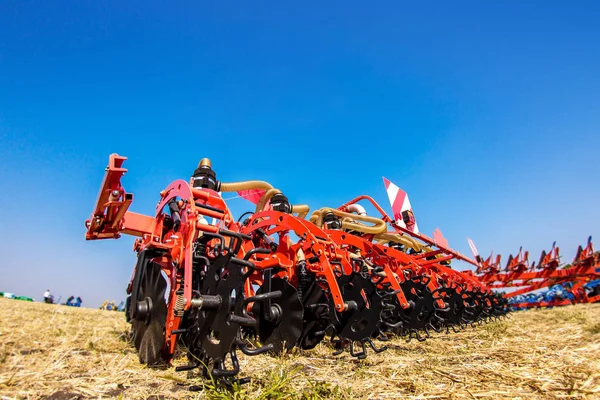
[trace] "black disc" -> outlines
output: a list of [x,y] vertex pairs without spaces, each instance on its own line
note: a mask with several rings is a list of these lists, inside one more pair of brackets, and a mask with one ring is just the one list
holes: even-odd
[[146,364],[150,366],[158,364],[161,359],[161,351],[164,344],[163,326],[156,321],[151,321],[146,330],[141,341],[138,353],[139,360],[142,364]]
[[302,302],[304,308],[303,317],[302,332],[298,341],[299,347],[305,350],[309,350],[313,348],[322,341],[325,336],[325,328],[329,325],[330,321],[329,305],[325,293],[318,283],[313,282],[308,290],[304,295]]
[[479,319],[488,320],[492,317],[494,317],[494,306],[492,297],[489,293],[482,292],[481,295],[483,309],[481,314]]
[[467,292],[467,297],[466,301],[467,303],[467,307],[464,313],[464,318],[465,322],[470,323],[475,323],[481,319],[484,312],[485,305],[484,304],[485,300],[480,292],[474,292]]
[[[237,357],[235,358],[236,341],[241,335],[239,318],[232,320],[233,317],[243,317],[243,285],[245,280],[240,263],[232,260],[233,251],[217,252],[209,257],[204,243],[214,237],[206,234],[202,237],[205,242],[199,242],[196,252],[192,270],[192,289],[194,298],[200,299],[204,296],[215,296],[220,298],[220,303],[214,307],[193,307],[184,314],[181,326],[185,331],[181,338],[187,350],[187,354],[190,364],[201,369],[204,376],[213,379],[236,374]],[[230,360],[233,365],[233,369],[228,369],[226,360]]]
[[222,369],[225,360],[232,350],[240,332],[240,323],[229,320],[233,316],[241,316],[243,305],[243,286],[245,279],[240,265],[231,262],[231,254],[217,256],[209,265],[202,280],[200,295],[219,295],[222,301],[219,308],[215,310],[200,310],[197,315],[198,334],[194,339],[196,349],[202,353],[196,356],[205,360],[205,372],[210,371],[213,375],[216,369]]
[[436,319],[442,322],[443,325],[450,326],[459,326],[462,324],[466,308],[465,305],[465,301],[461,293],[458,293],[455,288],[446,287],[439,289],[439,292],[444,294],[444,300],[447,306],[445,310],[436,310]]
[[136,297],[138,302],[143,301],[148,305],[148,312],[143,315],[138,315],[132,321],[132,328],[135,345],[138,350],[139,358],[140,362],[149,365],[154,365],[160,361],[161,351],[164,345],[164,330],[168,308],[165,300],[167,285],[165,279],[161,273],[162,270],[160,264],[153,262],[149,262],[141,272],[142,273]]
[[398,334],[409,334],[416,331],[423,330],[430,327],[430,323],[434,316],[436,308],[434,295],[424,283],[414,280],[409,279],[399,284],[409,304],[409,308],[403,309],[400,307],[397,308],[397,319],[402,322],[401,327],[393,330]]
[[496,317],[502,316],[507,314],[509,310],[507,298],[506,300],[501,293],[496,292],[491,295],[493,310],[493,315],[498,316]]
[[133,320],[132,323],[132,336],[136,350],[140,351],[139,350],[141,342],[146,330],[147,326],[145,322],[137,320]]
[[[271,300],[271,307],[278,307],[279,318],[272,320],[265,319],[262,310],[263,303],[256,302],[252,309],[253,315],[258,322],[258,334],[260,341],[263,345],[273,344],[273,353],[281,353],[284,349],[288,351],[292,349],[296,344],[302,332],[303,322],[303,307],[298,296],[297,290],[286,280],[279,278],[271,278],[271,292],[278,291],[282,291],[282,296]],[[265,293],[265,284],[259,288],[256,294],[260,294]]]
[[353,302],[356,308],[350,309],[341,313],[336,313],[336,317],[335,330],[338,337],[343,340],[356,341],[362,341],[372,337],[378,330],[381,318],[382,306],[381,297],[377,290],[376,286],[369,277],[364,277],[358,273],[354,273],[349,275],[344,275],[337,280],[343,298],[346,303]]

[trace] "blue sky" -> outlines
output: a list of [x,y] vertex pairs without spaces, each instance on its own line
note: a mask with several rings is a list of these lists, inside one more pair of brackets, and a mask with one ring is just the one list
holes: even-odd
[[[523,245],[536,256],[556,239],[568,261],[590,233],[599,239],[599,210],[600,46],[599,5],[592,1],[569,6],[564,2],[427,2],[423,3],[331,1],[320,5],[294,2],[101,2],[81,1],[41,2],[0,0],[0,225],[0,290],[38,297],[49,287],[58,296],[81,295],[85,306],[96,307],[105,299],[121,300],[135,260],[131,240],[85,242],[83,223],[92,209],[110,152],[128,156],[124,186],[135,195],[133,211],[152,213],[160,190],[176,178],[188,178],[201,157],[210,157],[220,180],[264,179],[283,190],[293,202],[332,207],[360,194],[369,193],[389,209],[381,177],[386,176],[409,193],[421,230],[430,233],[439,226],[454,248],[469,254],[465,236],[471,237],[485,256],[493,249],[507,256]],[[251,208],[239,199],[231,204],[236,214]]]

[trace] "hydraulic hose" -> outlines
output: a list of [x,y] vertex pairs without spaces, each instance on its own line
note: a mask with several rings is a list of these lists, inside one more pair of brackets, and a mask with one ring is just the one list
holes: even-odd
[[271,188],[266,191],[261,197],[257,203],[255,212],[257,213],[263,211],[263,210],[265,206],[272,197],[276,194],[281,193],[281,191],[277,189],[273,188]]
[[[279,190],[274,188],[272,185],[265,181],[252,180],[252,181],[233,182],[229,183],[221,182],[220,187],[220,192],[237,192],[243,190],[249,190],[253,189],[266,191],[259,200],[256,207],[256,212],[262,211],[270,199],[276,194],[282,192]],[[298,218],[304,219],[310,210],[309,205],[292,205],[292,213],[298,213]]]
[[309,212],[311,208],[307,205],[301,204],[297,205],[293,205],[292,208],[292,213],[294,214],[298,213],[298,218],[303,219],[304,219]]
[[[324,224],[322,222],[324,214],[328,213],[332,213],[337,216],[342,218],[342,228],[344,229],[353,230],[368,234],[380,234],[387,231],[387,225],[382,219],[340,211],[340,210],[329,208],[321,208],[321,209],[314,211],[309,221],[320,227]],[[368,226],[358,223],[349,221],[348,219],[355,221],[360,221],[372,224],[374,226]]]
[[[257,213],[262,211],[271,198],[275,195],[282,192],[279,190],[274,188],[266,191],[257,203],[256,210]],[[292,214],[298,214],[298,218],[304,219],[310,210],[309,206],[300,204],[301,205],[292,205]]]
[[242,190],[257,189],[262,190],[266,190],[273,189],[273,186],[267,182],[263,181],[243,181],[241,182],[233,182],[229,183],[221,182],[220,189],[223,192],[236,192]]
[[365,209],[362,205],[354,203],[347,206],[346,207],[347,212],[354,213],[355,213],[362,216],[366,216],[367,214]]
[[408,236],[402,235],[384,233],[375,236],[375,238],[379,243],[383,244],[389,242],[397,242],[403,244],[403,245],[411,248],[415,251],[420,252],[423,246],[413,238]]

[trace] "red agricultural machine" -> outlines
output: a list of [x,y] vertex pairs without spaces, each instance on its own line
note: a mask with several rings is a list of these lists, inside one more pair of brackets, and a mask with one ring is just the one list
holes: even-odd
[[[126,317],[132,326],[133,341],[138,351],[140,362],[152,365],[162,360],[171,361],[178,341],[187,349],[189,364],[177,367],[179,371],[200,368],[205,375],[230,380],[239,373],[237,350],[251,356],[267,352],[277,353],[297,347],[310,349],[327,339],[338,354],[345,351],[358,358],[365,358],[369,349],[378,352],[386,348],[375,344],[397,334],[423,341],[431,331],[452,330],[502,316],[508,311],[506,302],[473,274],[452,269],[449,264],[454,259],[479,264],[449,248],[438,230],[432,239],[419,233],[410,206],[386,180],[395,215],[392,219],[371,197],[361,196],[335,208],[322,208],[311,213],[307,205],[292,204],[281,191],[262,181],[227,183],[219,180],[208,159],[203,159],[189,180],[176,180],[162,191],[154,215],[144,215],[128,211],[134,197],[122,187],[124,157],[114,154],[110,157],[95,209],[86,223],[88,240],[118,238],[123,234],[136,236],[134,248],[137,254],[137,262],[127,288]],[[236,192],[255,203],[254,210],[235,219],[220,193]],[[361,203],[370,203],[380,215],[369,217]]]
[[484,261],[479,255],[473,243],[469,238],[469,243],[478,263],[477,274],[480,281],[486,283],[490,288],[499,289],[516,288],[503,295],[508,299],[511,309],[521,309],[558,306],[580,303],[592,303],[600,301],[600,252],[595,252],[593,247],[592,238],[589,236],[586,247],[579,246],[574,260],[569,264],[563,265],[560,260],[559,247],[554,243],[550,251],[541,253],[538,263],[533,262],[530,266],[528,257],[529,253],[521,248],[516,257],[510,256],[503,270],[501,266],[501,258],[499,254],[494,260],[493,254]]

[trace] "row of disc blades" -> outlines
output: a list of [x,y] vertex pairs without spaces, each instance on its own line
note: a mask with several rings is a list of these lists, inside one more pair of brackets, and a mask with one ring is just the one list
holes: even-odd
[[[258,288],[256,295],[263,295],[270,292],[282,292],[279,296],[271,298],[268,303],[254,302],[248,315],[244,310],[243,285],[245,279],[240,268],[233,267],[224,259],[195,270],[194,289],[200,295],[220,295],[224,302],[219,309],[211,311],[195,310],[187,311],[180,326],[186,331],[181,337],[187,349],[190,362],[203,368],[205,372],[228,374],[226,364],[236,363],[235,347],[243,335],[256,337],[262,346],[268,346],[273,354],[288,351],[297,346],[303,349],[312,349],[326,337],[330,337],[336,348],[350,347],[350,352],[360,358],[364,357],[366,343],[375,349],[372,339],[399,335],[422,340],[429,335],[429,330],[456,329],[479,321],[504,315],[508,309],[501,296],[465,292],[456,287],[442,287],[432,292],[421,276],[401,282],[401,288],[409,304],[408,309],[401,308],[393,291],[379,289],[368,274],[354,273],[338,277],[338,285],[345,302],[351,305],[348,311],[337,313],[328,291],[314,280],[300,298],[297,288],[283,278],[272,278],[269,283]],[[164,342],[168,286],[159,264],[150,261],[137,265],[134,292],[129,302],[147,301],[149,312],[141,318],[133,315],[131,304],[128,312],[132,325],[133,340],[138,351],[140,362],[151,365],[160,361]],[[276,309],[275,317],[266,319],[263,307]],[[237,322],[236,316],[243,320],[247,318],[257,323],[246,325]],[[443,300],[444,307],[439,307],[437,300]],[[354,351],[357,344],[363,349]]]

